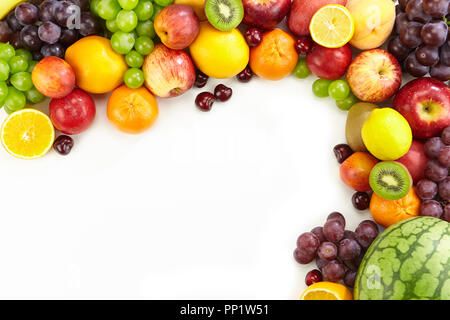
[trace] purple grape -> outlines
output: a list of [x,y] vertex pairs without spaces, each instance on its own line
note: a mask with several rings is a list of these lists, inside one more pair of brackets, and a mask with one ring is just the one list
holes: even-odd
[[446,146],[440,151],[437,158],[440,164],[445,167],[450,168],[450,146]]
[[355,231],[357,242],[364,248],[368,248],[370,245],[378,235],[378,228],[376,224],[372,221],[368,220],[363,220],[358,226]]
[[395,30],[397,34],[400,34],[402,29],[407,25],[409,21],[406,13],[401,13],[397,15],[395,21]]
[[398,59],[396,60],[402,61],[408,56],[411,50],[411,49],[407,47],[401,42],[400,37],[395,37],[390,40],[388,44],[388,51]]
[[320,243],[324,242],[325,240],[326,242],[326,239],[323,233],[323,227],[316,227],[312,229],[311,232],[315,234],[319,239]]
[[447,43],[445,43],[440,49],[440,63],[446,66],[450,66],[450,45]]
[[427,200],[423,202],[422,202],[420,206],[420,215],[423,216],[428,216],[438,218],[440,218],[443,212],[443,211],[442,207],[440,203],[434,200]]
[[438,79],[442,81],[449,81],[450,79],[450,66],[448,66],[444,65],[440,63],[431,68],[430,72],[430,76]]
[[349,230],[345,230],[344,233],[344,239],[347,239],[356,240],[356,236],[355,232]]
[[424,147],[424,151],[427,157],[431,159],[435,159],[438,155],[441,150],[445,147],[445,145],[441,139],[442,138],[436,137],[432,137],[425,142]]
[[89,0],[68,0],[71,2],[79,7],[80,7],[81,11],[89,11],[90,9],[90,7]]
[[356,240],[348,239],[344,239],[340,241],[338,249],[338,255],[340,259],[349,261],[353,260],[360,255],[361,251],[361,247],[360,246]]
[[38,8],[34,5],[30,3],[25,2],[17,6],[15,10],[15,15],[18,21],[23,25],[31,25],[38,21]]
[[448,13],[449,5],[449,1],[447,0],[423,0],[422,4],[424,12],[431,16],[432,17],[437,18],[441,18],[447,15]]
[[47,0],[40,6],[39,13],[39,19],[43,22],[52,21],[50,22],[55,22],[55,18],[54,15],[55,9],[59,4],[59,2],[54,0]]
[[10,40],[9,39],[13,33],[8,24],[6,21],[0,21],[0,42],[6,43]]
[[402,11],[405,11],[407,3],[408,3],[408,0],[399,0],[398,2],[399,6]]
[[336,259],[338,252],[338,250],[335,244],[327,241],[322,243],[319,247],[317,251],[317,254],[320,259],[330,261]]
[[447,201],[450,201],[450,177],[448,177],[439,183],[439,196],[443,199]]
[[441,135],[442,142],[447,145],[450,145],[450,127],[446,127],[443,131]]
[[400,37],[401,42],[407,47],[410,48],[417,48],[421,43],[422,45],[421,31],[423,26],[424,25],[418,22],[411,21],[401,30]]
[[438,47],[434,47],[427,45],[422,45],[416,50],[415,55],[417,60],[421,65],[428,66],[432,66],[439,62],[440,57],[439,56],[439,49]]
[[44,57],[41,53],[40,51],[41,50],[32,52],[32,56],[34,61],[39,61],[43,59]]
[[43,24],[39,26],[38,31],[39,38],[43,41],[49,44],[52,44],[57,43],[61,35],[61,28],[53,22],[48,21],[43,23]]
[[53,44],[48,44],[41,47],[41,53],[44,57],[51,56],[59,57],[59,58],[63,59],[65,54],[65,49],[60,43],[57,43]]
[[355,280],[357,275],[357,271],[352,270],[348,270],[345,274],[344,279],[343,278],[344,284],[348,287],[353,288],[355,283]]
[[365,210],[369,208],[370,204],[370,196],[365,192],[355,192],[352,197],[352,203],[355,209],[360,210]]
[[94,35],[98,33],[100,28],[96,18],[90,13],[88,12],[83,12],[81,15],[81,22],[80,31],[79,31],[82,36],[85,36]]
[[322,268],[322,273],[324,278],[326,281],[337,282],[343,280],[345,273],[345,268],[343,264],[337,260],[333,260],[329,262]]
[[407,13],[408,17],[409,20],[424,23],[432,19],[431,18],[426,12],[425,14],[425,12],[422,5],[422,0],[409,0],[406,6],[405,11]]
[[8,25],[13,32],[17,32],[21,30],[23,27],[22,23],[21,25],[20,23],[15,16],[15,15],[14,11],[7,16],[6,20],[8,24]]
[[38,27],[33,25],[27,25],[21,30],[20,35],[21,41],[22,43],[25,47],[26,48],[31,51],[37,51],[41,47],[42,43],[38,35]]
[[310,232],[305,232],[298,237],[297,242],[297,247],[303,251],[305,251],[314,255],[320,244],[320,240],[319,239],[314,233]]
[[327,263],[328,265],[328,262],[330,261],[321,259],[318,257],[316,257],[315,262],[316,262],[316,266],[320,269],[322,269]]
[[59,40],[60,43],[66,46],[69,46],[74,43],[79,39],[79,34],[77,30],[75,29],[68,29],[64,28],[63,30],[62,28],[61,36]]
[[353,154],[353,150],[351,149],[349,145],[345,144],[337,144],[333,149],[334,154],[337,160],[340,164],[344,162],[349,156]]
[[325,236],[325,238],[329,241],[337,243],[338,242],[344,237],[344,230],[345,227],[339,220],[335,219],[331,219],[333,220],[328,220],[325,224],[323,228],[323,232]]
[[450,222],[450,203],[448,204],[444,207],[442,218],[442,219],[448,222]]
[[344,228],[346,223],[345,218],[341,213],[337,212],[333,212],[327,216],[327,221],[332,220],[336,220],[342,224]]
[[298,248],[297,247],[294,251],[294,258],[298,263],[303,264],[307,264],[313,261],[315,256],[315,255],[310,253],[310,252],[305,251]]
[[421,179],[417,184],[416,188],[417,194],[420,198],[422,200],[428,200],[432,199],[437,195],[438,191],[438,187],[436,183],[430,180],[426,179]]
[[447,168],[440,165],[438,161],[434,160],[431,160],[427,165],[425,169],[425,177],[435,182],[439,182],[445,179],[448,175],[448,170]]
[[69,24],[71,24],[75,22],[75,15],[79,13],[79,9],[77,6],[70,2],[66,1],[62,1],[58,3],[60,4],[55,8],[54,14],[56,23],[62,27],[68,27],[69,29]]
[[446,42],[448,33],[448,27],[446,23],[441,20],[436,21],[431,21],[424,25],[421,31],[421,36],[424,43],[430,46],[439,47],[443,45]]
[[424,76],[429,72],[430,68],[419,63],[414,52],[413,51],[406,59],[404,63],[405,70],[411,75],[415,77],[420,77]]

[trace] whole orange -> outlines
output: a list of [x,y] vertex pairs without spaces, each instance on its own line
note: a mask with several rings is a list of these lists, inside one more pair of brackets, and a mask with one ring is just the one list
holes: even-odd
[[101,94],[110,92],[119,86],[123,83],[123,77],[128,68],[123,56],[115,52],[111,47],[110,40],[99,36],[88,36],[77,41],[66,50],[65,59],[74,69],[76,76],[77,86],[90,93]]
[[251,48],[250,55],[250,67],[254,73],[263,78],[271,80],[279,80],[292,73],[298,61],[298,55],[294,47],[295,39],[288,33],[280,29],[276,28],[264,34],[262,42],[258,46]]
[[137,89],[132,89],[124,85],[113,91],[108,101],[107,108],[107,116],[110,122],[119,130],[126,133],[137,134],[149,129],[157,119],[159,111],[157,102],[155,98],[144,86]]

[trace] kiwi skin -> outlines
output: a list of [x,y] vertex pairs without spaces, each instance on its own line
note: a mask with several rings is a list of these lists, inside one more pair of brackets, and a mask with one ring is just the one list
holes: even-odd
[[[383,161],[374,166],[370,174],[369,181],[370,185],[375,193],[381,197],[388,200],[398,200],[407,195],[412,186],[413,180],[407,168],[401,163],[394,161]],[[393,179],[391,184],[389,179]],[[387,175],[390,177],[386,179]]]
[[[243,5],[241,0],[206,0],[205,9],[205,13],[209,22],[217,29],[221,31],[230,31],[238,26],[242,22],[244,15],[244,10]],[[225,12],[230,14],[230,16],[224,16],[220,11],[225,8],[229,9]]]

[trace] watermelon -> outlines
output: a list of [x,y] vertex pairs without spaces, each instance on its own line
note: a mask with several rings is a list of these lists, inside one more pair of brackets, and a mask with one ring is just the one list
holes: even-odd
[[354,294],[355,299],[364,300],[411,300],[415,299],[436,300],[450,300],[450,223],[436,218],[422,216],[403,220],[391,226],[378,236],[367,251],[359,268],[355,283]]

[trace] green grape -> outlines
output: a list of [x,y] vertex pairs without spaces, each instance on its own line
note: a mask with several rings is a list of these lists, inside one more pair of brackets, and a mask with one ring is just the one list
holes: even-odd
[[26,91],[25,93],[27,100],[34,104],[42,102],[45,98],[45,96],[41,93],[33,86],[30,90]]
[[32,55],[28,50],[24,49],[18,49],[17,51],[16,49],[15,55],[18,56],[24,57],[29,63],[33,60]]
[[20,56],[15,56],[10,59],[9,64],[11,74],[15,74],[15,73],[27,71],[28,67],[29,67],[28,60]]
[[6,82],[4,81],[0,81],[0,107],[1,105],[7,96],[8,92],[8,86]]
[[113,33],[119,30],[118,25],[117,27],[116,19],[111,19],[113,20],[107,20],[105,24],[107,29],[111,32]]
[[134,30],[136,28],[138,21],[136,14],[134,11],[130,11],[122,10],[117,14],[116,18],[116,22],[117,26],[121,31],[126,32],[130,32]]
[[27,72],[32,73],[32,72],[37,64],[38,64],[38,61],[36,61],[32,60],[29,64],[29,66],[27,70]]
[[154,8],[153,3],[149,0],[139,0],[139,1],[138,5],[134,8],[134,12],[135,12],[137,16],[139,21],[146,21],[150,19],[153,15],[154,13]]
[[26,104],[26,98],[24,93],[11,86],[8,89],[8,93],[6,98],[4,101],[5,110],[7,108],[12,111],[16,111],[22,109]]
[[348,96],[344,99],[342,100],[336,101],[336,106],[337,104],[338,108],[344,111],[348,111],[353,105],[359,101],[357,97],[351,92],[350,92]]
[[26,91],[30,90],[33,86],[32,80],[31,78],[31,74],[27,72],[20,72],[13,74],[11,78],[10,79],[10,83],[17,89],[21,91]]
[[140,0],[118,0],[119,4],[123,9],[128,10],[132,10],[138,5],[139,1]]
[[12,113],[15,111],[10,109],[5,105],[3,105],[3,108],[8,115],[12,114]]
[[134,89],[138,88],[142,86],[144,82],[144,74],[142,70],[140,69],[134,68],[130,68],[132,69],[127,70],[124,75],[124,81],[127,86],[133,89]]
[[132,50],[135,43],[135,39],[132,33],[128,33],[121,31],[117,31],[112,35],[111,40],[111,45],[112,47],[117,53],[122,54],[127,54]]
[[102,0],[90,0],[90,10],[94,15],[99,16],[98,11],[98,6],[101,1]]
[[102,19],[106,20],[110,20],[115,19],[118,13],[120,12],[121,8],[117,0],[101,0],[97,6],[97,10],[98,14]]
[[338,101],[343,100],[349,95],[350,91],[349,85],[348,85],[346,81],[342,80],[335,80],[329,85],[328,92],[331,98],[332,97],[334,100]]
[[154,0],[155,4],[156,4],[164,8],[165,7],[166,7],[172,4],[173,2],[173,0]]
[[302,79],[307,78],[311,73],[306,64],[306,59],[304,58],[300,58],[295,68],[293,73],[297,78]]
[[318,97],[328,97],[329,93],[328,94],[328,89],[332,81],[324,79],[317,79],[313,84],[312,89],[314,94]]
[[150,20],[146,20],[148,21],[140,22],[139,22],[137,26],[136,31],[139,36],[147,36],[153,39],[156,35],[156,34],[154,27],[154,23]]
[[15,56],[15,50],[13,46],[9,44],[0,42],[0,59],[5,60],[3,61],[8,61],[13,57]]
[[154,47],[154,43],[153,43],[152,39],[146,36],[141,36],[137,38],[135,44],[135,50],[140,54],[144,56],[148,55],[149,53],[153,51]]
[[138,51],[133,50],[126,55],[125,59],[128,66],[132,68],[140,68],[143,64],[144,59],[142,55],[137,52]]
[[10,71],[10,67],[8,63],[3,60],[0,60],[0,81],[5,81],[9,79]]
[[152,21],[155,21],[157,15],[161,12],[164,7],[160,6],[156,4],[152,7],[154,7],[154,12],[152,17],[151,18]]

